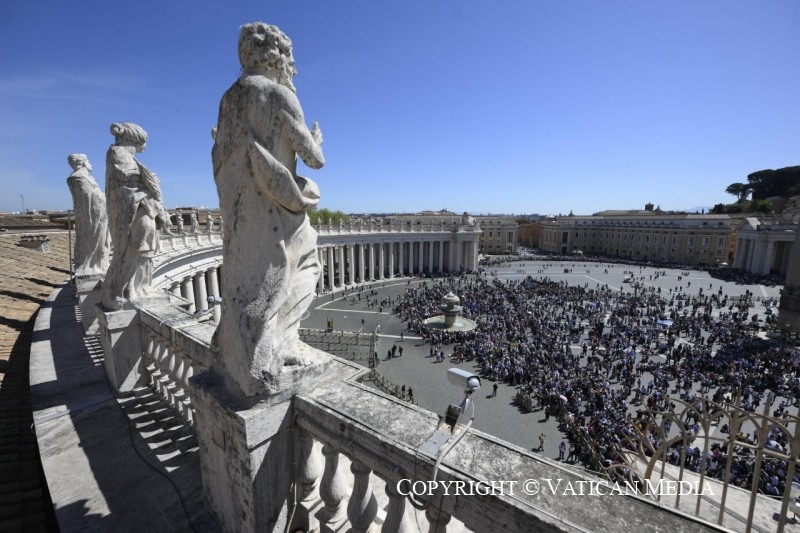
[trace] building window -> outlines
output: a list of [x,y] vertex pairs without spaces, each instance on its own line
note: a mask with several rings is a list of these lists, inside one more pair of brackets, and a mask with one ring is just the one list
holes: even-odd
[[723,247],[724,243],[724,237],[717,237],[717,247]]
[[687,242],[687,246],[689,247],[693,247],[695,240],[695,238],[693,237],[689,237]]

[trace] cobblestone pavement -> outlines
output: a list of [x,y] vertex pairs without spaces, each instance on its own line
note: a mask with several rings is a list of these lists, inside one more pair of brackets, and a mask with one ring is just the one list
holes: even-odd
[[[375,308],[367,308],[366,298],[391,298],[393,302],[411,287],[420,287],[426,280],[419,278],[398,278],[365,284],[317,297],[300,327],[324,329],[330,320],[334,330],[355,331],[373,331],[380,326],[377,350],[380,357],[380,371],[393,383],[413,388],[414,399],[425,408],[443,415],[449,403],[458,404],[463,398],[463,392],[447,380],[447,368],[456,367],[478,372],[475,364],[468,362],[453,364],[448,361],[436,363],[430,355],[431,346],[405,328],[405,323],[391,313],[391,305]],[[644,286],[662,287],[662,291],[683,287],[684,294],[697,295],[700,290],[717,292],[720,286],[728,296],[743,295],[747,289],[757,296],[779,298],[780,287],[768,287],[761,285],[741,285],[711,278],[707,272],[691,271],[679,281],[678,276],[685,273],[680,270],[615,264],[556,262],[543,260],[506,263],[486,270],[485,276],[502,280],[520,280],[529,275],[537,279],[565,280],[568,284],[595,286],[599,283],[630,293],[634,292],[624,281],[626,271],[632,271],[637,277],[644,276]],[[543,411],[524,412],[514,404],[516,388],[499,381],[496,398],[491,395],[493,382],[484,381],[482,388],[473,395],[475,414],[474,428],[529,450],[538,449],[540,433],[547,435],[542,456],[557,460],[559,443],[566,439],[558,428],[558,420],[553,416],[546,422]],[[403,356],[387,360],[385,353],[394,345],[403,347]],[[764,316],[764,307],[758,303],[749,313]],[[666,275],[654,280],[648,278],[657,271],[666,271]],[[452,352],[452,344],[444,348],[448,357]],[[646,382],[650,377],[646,372],[641,381]],[[360,292],[362,301],[356,300]]]

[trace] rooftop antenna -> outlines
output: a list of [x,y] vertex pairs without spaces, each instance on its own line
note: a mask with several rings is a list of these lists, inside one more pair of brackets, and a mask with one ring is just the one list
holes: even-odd
[[20,196],[22,204],[22,209],[23,215],[26,211],[26,210],[24,202],[24,196],[21,194]]

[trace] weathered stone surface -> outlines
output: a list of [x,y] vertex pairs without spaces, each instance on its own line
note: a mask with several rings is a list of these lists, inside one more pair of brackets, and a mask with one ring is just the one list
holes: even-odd
[[97,333],[98,325],[96,314],[96,306],[101,300],[101,278],[98,274],[93,276],[77,276],[75,282],[79,305],[81,310],[81,316],[85,331],[88,335]]
[[97,315],[103,348],[105,355],[104,362],[107,376],[114,391],[118,393],[132,390],[135,386],[140,375],[140,364],[142,353],[141,333],[137,309],[114,311],[108,311],[98,307]]
[[319,190],[312,181],[296,175],[296,156],[300,156],[309,168],[319,168],[324,164],[319,127],[308,129],[291,80],[295,72],[290,40],[277,28],[260,22],[242,26],[239,42],[239,56],[243,71],[241,77],[228,89],[221,102],[212,158],[222,217],[226,220],[223,249],[225,280],[222,289],[222,317],[215,341],[221,355],[219,365],[212,370],[222,376],[229,391],[242,400],[284,394],[290,389],[299,390],[307,379],[317,377],[323,372],[328,356],[303,344],[298,337],[298,324],[313,298],[320,271],[316,250],[316,233],[309,223],[306,211],[319,202]]
[[103,305],[110,309],[119,310],[128,301],[136,301],[148,295],[152,279],[152,258],[159,250],[158,230],[169,224],[169,217],[164,208],[158,178],[134,157],[135,153],[141,152],[146,148],[147,134],[140,126],[130,123],[113,123],[110,130],[116,139],[115,144],[108,149],[106,161],[106,195],[112,241],[114,252],[103,287]]
[[67,183],[72,195],[75,214],[75,229],[76,235],[74,261],[76,276],[85,276],[105,274],[108,269],[111,243],[108,227],[105,197],[94,178],[90,173],[93,169],[85,154],[71,154],[67,159],[73,171],[67,179]]

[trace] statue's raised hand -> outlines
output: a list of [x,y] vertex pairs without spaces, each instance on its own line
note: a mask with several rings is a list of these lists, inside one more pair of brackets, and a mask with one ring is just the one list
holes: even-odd
[[312,128],[310,131],[312,137],[319,146],[323,143],[323,136],[317,121],[314,121]]

